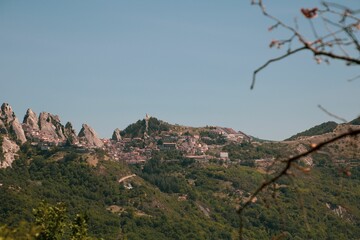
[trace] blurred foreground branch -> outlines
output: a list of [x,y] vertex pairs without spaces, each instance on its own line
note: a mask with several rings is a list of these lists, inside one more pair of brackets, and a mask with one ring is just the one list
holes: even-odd
[[312,36],[307,36],[303,33],[299,31],[299,27],[297,21],[295,21],[295,27],[291,26],[283,21],[272,15],[266,9],[263,0],[252,0],[251,4],[259,6],[264,16],[275,22],[268,30],[271,31],[280,27],[290,33],[290,37],[286,39],[276,40],[272,40],[269,46],[271,48],[275,47],[281,50],[284,46],[287,48],[284,54],[280,56],[269,60],[264,64],[253,72],[253,77],[251,87],[253,90],[255,83],[257,74],[270,64],[284,59],[294,54],[304,50],[308,51],[312,53],[316,62],[319,64],[323,62],[330,63],[330,59],[334,59],[344,61],[346,65],[360,65],[360,43],[359,39],[360,25],[360,18],[356,16],[360,11],[352,9],[342,5],[323,1],[321,3],[321,7],[315,7],[311,9],[302,8],[300,11],[303,17],[308,20],[311,28]]

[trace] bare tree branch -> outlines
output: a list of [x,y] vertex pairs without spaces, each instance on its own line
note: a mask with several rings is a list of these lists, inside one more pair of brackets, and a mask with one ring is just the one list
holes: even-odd
[[320,105],[318,105],[318,109],[319,108],[328,115],[345,123],[349,122],[345,119],[334,114],[330,112]]
[[354,58],[348,57],[341,55],[334,54],[330,52],[320,51],[317,50],[311,47],[309,47],[307,48],[313,52],[315,56],[321,55],[322,56],[326,56],[332,58],[332,59],[343,60],[345,61],[347,65],[356,64],[356,65],[360,65],[360,59],[356,59]]
[[347,80],[349,82],[351,82],[357,79],[360,79],[360,75],[353,77]]
[[254,71],[253,76],[252,84],[251,85],[250,89],[253,89],[255,84],[256,78],[257,73],[265,68],[270,64],[274,62],[279,61],[293,54],[306,49],[306,47],[301,47],[303,48],[299,48],[292,51],[290,51],[283,55],[279,57],[271,59],[268,61],[263,65]]
[[[354,32],[360,31],[360,18],[356,16],[360,11],[356,11],[342,5],[328,2],[322,2],[322,10],[316,7],[311,9],[301,9],[302,15],[310,21],[311,29],[315,39],[312,41],[307,40],[303,34],[298,29],[298,23],[295,21],[295,27],[290,26],[281,20],[267,12],[262,0],[252,0],[251,4],[259,6],[263,15],[275,22],[269,29],[282,28],[291,33],[291,38],[284,40],[273,40],[269,47],[277,46],[279,48],[284,45],[288,46],[287,53],[279,57],[270,60],[254,71],[251,87],[253,90],[257,73],[267,67],[270,63],[284,59],[302,50],[307,50],[313,53],[317,62],[320,63],[323,59],[321,58],[325,57],[325,62],[329,63],[329,59],[344,61],[348,65],[360,65],[360,44]],[[323,23],[328,33],[320,35],[313,21],[318,15]],[[294,38],[298,40],[296,50],[289,50],[294,42]],[[328,24],[335,28],[333,31]],[[337,49],[334,48],[335,45]]]

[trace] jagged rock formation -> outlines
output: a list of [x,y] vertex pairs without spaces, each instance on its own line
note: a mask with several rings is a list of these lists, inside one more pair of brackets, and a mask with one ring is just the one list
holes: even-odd
[[24,118],[23,123],[23,127],[27,137],[33,140],[42,142],[46,142],[54,144],[62,144],[66,142],[72,145],[73,144],[77,143],[77,136],[70,122],[68,122],[65,127],[61,124],[59,116],[55,115],[45,112],[41,112],[38,119],[36,113],[29,109],[28,109]]
[[0,134],[7,134],[8,132],[4,123],[0,118]]
[[50,113],[45,112],[41,112],[39,118],[39,125],[41,133],[45,135],[50,141],[55,140],[62,142],[60,141],[65,141],[66,139],[65,135],[64,134],[64,126],[60,123],[60,119],[59,116],[50,114]]
[[26,139],[25,134],[21,125],[10,105],[6,103],[3,103],[1,107],[0,116],[0,120],[2,120],[2,123],[0,123],[1,132],[5,132],[4,129],[8,129],[7,130],[8,133],[13,134],[14,138],[22,143],[26,143]]
[[38,119],[36,113],[34,112],[29,108],[26,113],[23,120],[23,124],[27,126],[29,129],[37,131],[39,128]]
[[25,134],[21,125],[18,119],[16,117],[13,122],[11,124],[11,130],[14,131],[17,141],[18,139],[21,143],[25,143],[27,140],[25,136]]
[[120,129],[116,128],[113,133],[112,138],[112,140],[117,141],[117,142],[121,140],[122,139],[120,133]]
[[1,145],[2,154],[0,164],[0,168],[5,168],[10,167],[12,163],[17,155],[16,153],[18,152],[20,148],[19,147],[15,142],[11,140],[6,136],[2,137],[2,147]]
[[67,122],[65,126],[64,133],[65,136],[69,144],[73,145],[74,144],[78,142],[78,138],[74,129],[73,128],[72,124],[69,122]]
[[15,116],[15,113],[13,111],[11,106],[7,103],[3,103],[1,107],[1,118],[5,121],[3,122],[8,123],[14,120]]
[[103,147],[104,145],[104,143],[98,138],[96,133],[91,127],[86,124],[83,124],[81,129],[78,135],[80,141],[90,146],[97,147]]

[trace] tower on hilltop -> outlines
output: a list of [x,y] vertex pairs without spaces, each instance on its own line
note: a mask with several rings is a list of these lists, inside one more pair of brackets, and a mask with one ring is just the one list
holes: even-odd
[[145,120],[144,118],[146,124],[146,128],[144,134],[144,139],[146,139],[150,136],[148,134],[149,120],[151,118],[150,115],[149,116],[146,112]]

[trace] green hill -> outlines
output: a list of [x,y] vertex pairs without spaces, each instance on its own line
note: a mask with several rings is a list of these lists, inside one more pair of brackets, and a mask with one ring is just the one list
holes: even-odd
[[353,125],[360,125],[360,117],[359,117],[355,119],[350,122],[349,123]]
[[[51,151],[42,151],[29,145],[23,145],[19,159],[14,162],[12,168],[0,169],[0,225],[7,224],[9,228],[19,228],[20,222],[34,223],[32,209],[37,208],[42,200],[53,205],[61,201],[68,209],[67,215],[71,220],[78,212],[88,217],[88,228],[89,236],[107,239],[236,239],[239,225],[239,219],[235,211],[242,199],[246,199],[268,176],[259,172],[254,168],[232,164],[225,166],[215,163],[199,163],[168,152],[159,152],[143,166],[137,165],[128,166],[122,163],[108,160],[101,151],[90,153],[80,153],[71,148],[55,149]],[[299,173],[290,179],[284,176],[275,187],[260,195],[256,203],[244,211],[244,239],[268,239],[285,233],[284,239],[356,239],[360,234],[360,191],[358,187],[360,183],[360,167],[353,167],[350,178],[341,174],[336,167],[322,165],[314,168],[308,176]],[[260,148],[251,148],[251,154],[255,156],[259,150],[263,154],[273,154],[264,147]],[[240,146],[235,154],[247,154],[247,145]],[[121,183],[117,180],[133,174],[137,175]],[[97,160],[92,165],[88,164],[89,159]],[[336,214],[336,209],[342,209],[342,215]],[[281,151],[280,144],[276,151]],[[324,154],[321,159],[328,157]]]
[[285,140],[294,140],[299,137],[304,136],[310,136],[319,135],[331,132],[336,128],[338,124],[336,122],[330,121],[329,121],[313,127],[307,130],[294,135],[287,139]]
[[[143,137],[146,130],[146,122],[143,118],[143,120],[139,120],[135,123],[131,124],[122,131],[121,134],[122,136],[134,138],[137,137]],[[170,128],[170,124],[167,123],[163,121],[157,119],[153,117],[150,117],[148,124],[148,135],[152,135],[164,131],[168,131]]]

